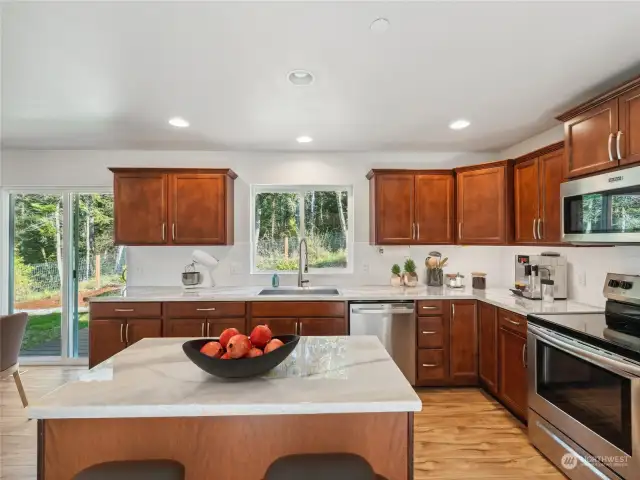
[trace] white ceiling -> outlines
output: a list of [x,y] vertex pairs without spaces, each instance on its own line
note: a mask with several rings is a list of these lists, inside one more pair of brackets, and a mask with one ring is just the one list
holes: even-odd
[[[2,130],[4,148],[189,149],[245,150],[499,150],[555,125],[554,115],[606,87],[636,74],[640,65],[640,3],[558,3],[450,2],[404,3],[392,2],[186,3],[37,3],[25,2],[2,6]],[[317,79],[311,87],[294,87],[286,81],[288,71],[300,68],[312,71]],[[391,28],[379,36],[369,31],[370,22],[380,16],[390,19]],[[190,120],[192,127],[179,131],[167,124],[167,118],[178,115]],[[472,127],[458,132],[448,129],[449,121],[462,117],[469,119]],[[304,134],[316,139],[312,144],[298,145],[294,138]]]

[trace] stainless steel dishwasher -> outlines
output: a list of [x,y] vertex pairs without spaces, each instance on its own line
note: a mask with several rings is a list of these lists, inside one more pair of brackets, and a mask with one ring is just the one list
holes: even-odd
[[378,337],[397,365],[411,384],[415,386],[416,376],[416,319],[413,301],[403,301],[401,302],[351,302],[350,307],[350,314],[349,321],[350,335],[374,335]]

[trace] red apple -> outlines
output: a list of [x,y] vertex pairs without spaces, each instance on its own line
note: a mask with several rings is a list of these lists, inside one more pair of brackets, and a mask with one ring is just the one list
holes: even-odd
[[263,355],[263,351],[258,348],[254,348],[256,347],[250,349],[246,356],[246,358],[252,358],[256,357],[261,356]]
[[272,337],[272,333],[267,325],[257,325],[252,331],[249,338],[252,344],[257,347],[262,349],[268,344]]
[[265,346],[264,351],[265,354],[270,352],[284,345],[284,344],[281,340],[277,339],[273,339]]
[[241,358],[248,354],[252,347],[249,339],[246,335],[238,334],[230,338],[227,344],[227,353],[233,358]]
[[223,348],[227,348],[227,345],[230,339],[234,336],[240,334],[240,332],[235,328],[229,328],[224,330],[221,334],[219,338],[219,341]]
[[219,358],[224,359],[231,359],[231,357],[230,357],[228,352],[226,353]]
[[223,355],[224,351],[222,346],[218,341],[212,341],[205,344],[200,350],[200,352],[206,355],[212,357],[219,358]]

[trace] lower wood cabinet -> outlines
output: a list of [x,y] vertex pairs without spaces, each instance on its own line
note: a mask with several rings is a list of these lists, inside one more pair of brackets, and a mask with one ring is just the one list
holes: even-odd
[[273,335],[280,335],[297,334],[298,328],[298,318],[281,318],[275,317],[271,318],[255,317],[251,321],[251,329],[258,325],[267,325],[270,329]]
[[452,383],[463,385],[472,385],[477,384],[478,378],[478,364],[476,302],[475,300],[457,300],[451,302],[450,335],[450,376]]
[[347,323],[345,317],[325,318],[317,317],[319,318],[310,317],[302,318],[254,317],[251,321],[251,328],[261,324],[268,325],[274,335],[298,334],[302,336],[322,336],[343,335],[347,335]]
[[479,350],[479,376],[482,384],[488,391],[494,395],[498,394],[498,308],[493,305],[483,302],[478,302]]
[[218,337],[226,328],[235,328],[242,333],[246,333],[245,318],[232,318],[226,319],[222,318],[214,319],[180,319],[169,319],[166,321],[165,332],[165,337]]
[[162,337],[162,319],[144,319],[91,319],[89,330],[89,366],[90,368],[104,361],[129,346],[144,338]]
[[500,362],[499,391],[498,396],[512,411],[522,419],[527,419],[528,403],[527,397],[528,393],[527,375],[526,354],[526,338],[512,330],[500,326],[499,333],[499,350]]
[[437,384],[440,383],[447,384],[448,376],[447,361],[445,357],[445,351],[442,349],[420,349],[418,352],[417,376],[421,384],[433,383]]
[[268,325],[274,335],[297,334],[304,336],[320,336],[347,335],[348,331],[345,302],[314,302],[269,301],[265,302],[251,302],[250,307],[251,316],[250,323],[251,329],[260,324]]

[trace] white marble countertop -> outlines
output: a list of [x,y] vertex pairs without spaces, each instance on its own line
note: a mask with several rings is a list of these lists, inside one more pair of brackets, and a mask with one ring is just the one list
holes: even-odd
[[163,417],[347,413],[392,412],[413,412],[422,410],[421,401],[376,336],[343,337],[302,337],[294,352],[280,365],[263,376],[249,379],[231,380],[217,378],[201,370],[187,358],[181,347],[188,338],[166,338],[144,339],[90,370],[81,374],[78,380],[66,384],[28,406],[29,417],[38,419]]
[[255,286],[246,287],[217,287],[212,289],[194,290],[186,290],[180,287],[130,287],[122,294],[115,296],[96,297],[90,298],[90,302],[156,302],[187,301],[353,301],[374,300],[379,301],[392,300],[432,300],[477,299],[523,315],[534,313],[585,313],[602,312],[604,308],[584,304],[569,300],[557,300],[552,303],[531,300],[514,296],[507,287],[484,290],[438,288],[419,286],[413,288],[382,286],[338,287],[339,295],[293,295],[259,296],[261,290],[269,287]]

